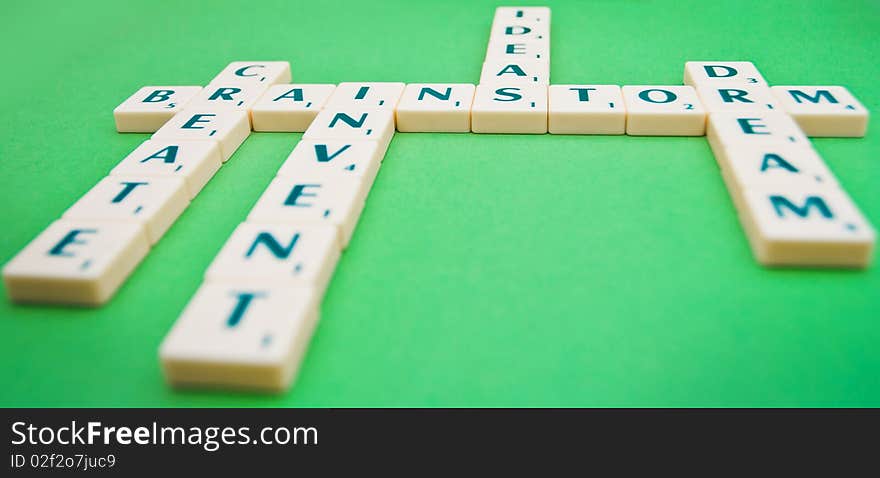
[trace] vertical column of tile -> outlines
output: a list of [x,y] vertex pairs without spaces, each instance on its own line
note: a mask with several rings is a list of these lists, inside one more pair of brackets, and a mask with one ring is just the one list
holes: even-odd
[[550,79],[550,9],[546,7],[498,7],[491,28],[486,57],[482,67],[480,81],[476,88],[471,113],[471,130],[476,133],[523,133],[542,134],[548,131],[548,87]]
[[775,266],[865,267],[871,263],[876,234],[817,153],[802,130],[781,104],[754,65],[748,62],[687,62],[685,68],[685,83],[693,85],[708,113],[707,137],[756,258],[762,265]]
[[259,95],[273,83],[290,81],[290,70],[287,62],[233,62],[206,87],[143,87],[114,109],[114,118],[119,132],[154,132],[153,137],[141,144],[48,228],[30,243],[3,268],[3,276],[8,295],[13,301],[97,306],[108,301],[136,266],[160,239],[204,186],[249,134],[248,110]]
[[[260,129],[283,130],[300,129],[310,121],[302,138],[244,221],[238,226],[206,271],[204,282],[160,346],[160,359],[168,383],[178,386],[241,388],[270,391],[284,391],[293,381],[318,319],[321,299],[343,249],[348,245],[369,191],[394,132],[394,110],[405,85],[397,83],[342,83],[330,93],[303,85],[301,93],[292,92],[298,85],[280,85],[276,92],[271,88],[253,110],[256,124]],[[284,115],[272,117],[273,107],[264,100],[278,93],[280,97],[328,93],[326,101],[315,98],[316,113],[311,120],[285,106]]]

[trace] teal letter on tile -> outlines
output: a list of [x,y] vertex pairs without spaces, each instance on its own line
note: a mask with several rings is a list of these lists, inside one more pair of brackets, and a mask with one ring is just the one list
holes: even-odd
[[[639,98],[647,102],[658,104],[669,103],[675,101],[678,97],[672,92],[667,90],[657,89],[649,89],[641,91],[638,95]],[[661,92],[664,96],[664,100],[654,100],[649,96],[653,92]]]
[[776,153],[766,153],[763,158],[760,170],[763,172],[771,168],[782,168],[794,173],[798,173],[799,170]]
[[227,326],[232,328],[238,325],[241,321],[248,308],[253,300],[254,299],[265,295],[261,293],[242,292],[240,293],[235,293],[236,303],[227,320]]
[[163,102],[169,100],[172,94],[174,94],[174,90],[155,90],[146,97],[146,98],[141,101],[145,103],[159,102]]
[[823,199],[817,196],[809,196],[802,207],[797,206],[783,196],[771,195],[769,198],[778,217],[784,217],[784,213],[783,208],[790,210],[798,216],[805,219],[809,214],[811,208],[815,207],[824,218],[829,219],[833,218],[832,212]]
[[747,98],[748,92],[744,90],[736,89],[719,89],[718,92],[725,103],[732,103],[737,101],[745,103],[753,103],[753,101]]
[[314,146],[316,157],[318,162],[327,162],[331,160],[351,147],[351,145],[347,144],[335,152],[331,155],[328,154],[328,146],[325,144],[316,144]]
[[123,201],[133,190],[139,186],[150,184],[146,182],[121,182],[119,184],[124,186],[122,190],[112,199],[111,203],[118,203]]
[[569,90],[578,92],[578,101],[585,102],[589,101],[589,91],[595,91],[597,88],[569,88]]
[[353,128],[358,128],[362,127],[369,113],[363,113],[358,121],[345,113],[336,113],[329,125],[330,128],[333,128],[337,121],[340,120],[348,125]]
[[498,101],[505,102],[516,101],[522,99],[522,95],[519,94],[520,88],[508,87],[495,90],[495,95],[502,95],[508,97],[508,99],[504,99],[496,97],[492,101]]
[[764,128],[768,127],[764,124],[758,123],[751,123],[755,121],[760,121],[760,118],[737,118],[737,121],[742,131],[746,134],[758,134],[762,135],[771,134],[768,132],[761,132],[756,130],[756,128]]
[[421,101],[423,100],[426,93],[438,99],[446,101],[450,100],[451,94],[451,87],[446,87],[445,93],[441,93],[431,88],[427,87],[423,87],[420,91],[418,96],[418,100]]
[[278,101],[282,99],[291,99],[294,101],[299,102],[303,101],[303,93],[301,88],[293,88],[281,95],[272,100],[273,102]]
[[152,154],[139,162],[144,163],[152,159],[160,159],[169,164],[175,162],[176,158],[179,148],[177,145],[171,145],[162,149],[157,152]]
[[181,129],[204,129],[204,126],[198,126],[198,123],[210,123],[210,120],[203,120],[202,117],[213,117],[217,114],[194,114],[183,126],[182,124]]
[[817,90],[815,96],[811,96],[800,90],[789,90],[789,93],[797,103],[803,103],[802,99],[814,103],[819,103],[823,98],[830,103],[835,104],[839,101],[827,90]]
[[265,232],[260,232],[255,239],[251,246],[246,253],[244,257],[251,257],[259,245],[263,244],[275,257],[283,259],[287,258],[293,250],[295,245],[299,238],[299,233],[295,233],[287,246],[282,246],[274,237],[271,233]]
[[[712,78],[725,78],[734,76],[738,73],[737,70],[731,67],[722,65],[704,65],[704,70],[706,71],[707,77]],[[723,73],[718,73],[719,68]]]
[[284,206],[305,207],[311,207],[313,204],[297,203],[297,200],[301,197],[317,197],[317,194],[305,192],[305,188],[320,188],[321,184],[298,184],[294,186],[284,202]]
[[48,252],[49,255],[70,257],[74,256],[74,254],[64,251],[65,247],[72,244],[87,244],[83,241],[77,240],[77,236],[80,234],[93,233],[97,233],[97,230],[93,229],[74,229],[69,232],[54,246]]

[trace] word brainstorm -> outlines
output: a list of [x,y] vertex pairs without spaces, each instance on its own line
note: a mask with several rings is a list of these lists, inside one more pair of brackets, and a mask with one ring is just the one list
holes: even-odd
[[707,136],[757,261],[768,266],[867,267],[871,261],[876,234],[812,147],[808,136],[865,136],[869,112],[842,86],[769,86],[752,63],[740,61],[686,62],[681,86],[549,85],[550,9],[545,7],[499,7],[495,14],[479,84],[425,84],[379,83],[292,84],[288,62],[232,62],[206,86],[148,86],[140,89],[113,110],[118,131],[154,133],[6,265],[2,273],[10,299],[17,302],[94,305],[105,304],[225,161],[229,160],[252,131],[305,132],[245,220],[233,232],[204,275],[204,281],[160,346],[160,361],[166,378],[171,385],[283,391],[292,383],[319,316],[321,299],[341,254],[347,246],[394,132],[439,132]]

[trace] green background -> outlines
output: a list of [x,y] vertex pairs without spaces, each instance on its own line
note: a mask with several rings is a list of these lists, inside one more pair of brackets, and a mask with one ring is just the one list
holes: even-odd
[[[0,406],[880,406],[880,271],[876,263],[867,271],[767,270],[755,263],[705,138],[399,134],[393,140],[349,249],[344,253],[323,303],[321,320],[295,387],[279,396],[169,390],[163,381],[157,361],[157,346],[200,283],[203,272],[233,229],[245,216],[301,135],[255,132],[205,188],[107,306],[91,310],[12,305],[0,300]],[[149,135],[116,133],[111,109],[142,85],[203,85],[232,60],[289,60],[295,82],[383,81],[476,83],[496,2],[331,1],[179,2],[152,0],[120,2],[6,3],[0,41],[5,67],[0,79],[3,227],[0,261],[6,262]],[[879,110],[880,9],[877,2],[690,2],[552,2],[552,83],[680,84],[686,60],[752,60],[771,84],[839,84],[847,87],[870,109]],[[880,136],[876,123],[863,139],[816,139],[814,145],[874,226],[880,224]]]

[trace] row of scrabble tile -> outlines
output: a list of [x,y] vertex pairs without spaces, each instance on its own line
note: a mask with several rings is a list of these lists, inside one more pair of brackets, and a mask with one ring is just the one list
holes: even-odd
[[320,111],[247,217],[234,231],[205,273],[205,281],[188,304],[160,346],[159,357],[166,380],[175,387],[212,387],[282,392],[293,381],[320,315],[321,299],[343,250],[347,247],[394,131],[393,110],[327,106]]
[[[103,304],[111,298],[121,285],[218,170],[228,160],[250,133],[247,111],[237,109],[215,109],[199,106],[198,93],[202,88],[175,90],[158,89],[147,92],[142,105],[129,101],[121,105],[123,129],[127,126],[137,130],[152,129],[155,133],[128,155],[101,180],[3,267],[3,277],[8,295],[13,301],[94,306]],[[249,63],[235,62],[223,69],[211,82],[225,84],[238,76],[238,85],[267,85],[279,81],[290,81],[289,67],[286,62],[275,62],[270,69]],[[156,103],[164,104],[163,108],[180,111],[169,118],[168,113],[154,108]],[[192,104],[192,109],[182,108],[183,103]],[[197,97],[191,102],[185,99],[187,95]],[[130,116],[131,111],[143,113]]]
[[787,114],[757,110],[748,112],[726,112],[709,114],[707,137],[755,257],[761,264],[772,266],[867,267],[872,261],[876,233],[852,200],[843,190],[799,126]]
[[[219,139],[225,157],[246,137],[248,117],[256,131],[305,132],[321,108],[343,111],[364,109],[394,111],[397,129],[402,132],[550,133],[559,134],[704,135],[707,114],[717,112],[758,111],[782,111],[791,114],[809,136],[865,136],[869,112],[846,88],[839,86],[768,86],[764,84],[737,83],[733,78],[721,82],[668,86],[567,85],[437,84],[372,83],[312,84],[279,84],[267,88],[265,95],[242,111],[222,105],[226,101],[238,101],[235,93],[217,97],[215,105],[207,107],[192,105],[172,116],[154,135],[159,138]],[[160,91],[179,108],[187,102],[175,95],[183,87],[158,87],[141,90],[126,102],[153,97]]]
[[495,84],[503,82],[507,86],[515,86],[521,84],[548,85],[550,81],[550,9],[546,7],[498,7],[496,11],[490,31],[490,36],[486,53],[486,57],[481,69],[480,84]]

